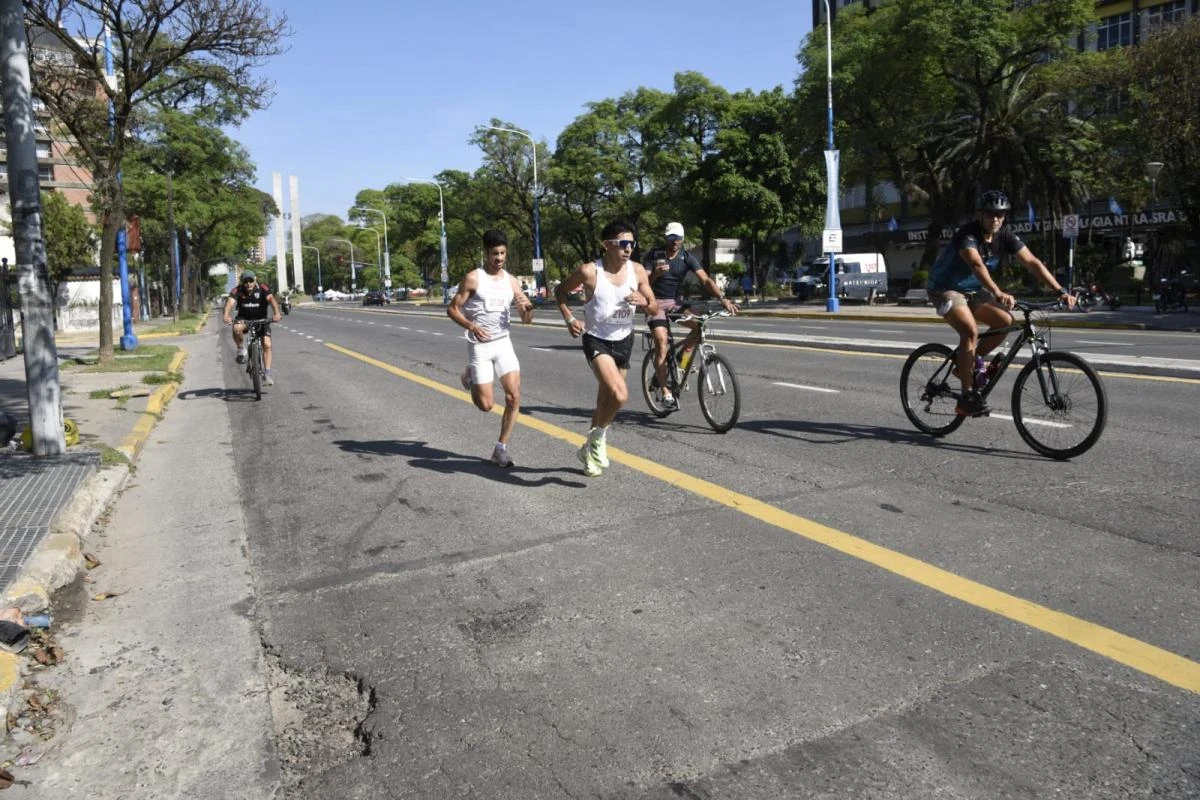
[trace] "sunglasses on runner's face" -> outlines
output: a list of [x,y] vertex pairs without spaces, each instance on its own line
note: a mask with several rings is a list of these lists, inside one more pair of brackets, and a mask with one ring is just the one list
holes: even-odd
[[631,239],[612,239],[604,241],[608,244],[611,244],[622,249],[631,249],[635,246],[635,241]]
[[1000,211],[983,211],[984,215],[988,217],[993,219],[1002,218],[1006,216],[1006,212]]

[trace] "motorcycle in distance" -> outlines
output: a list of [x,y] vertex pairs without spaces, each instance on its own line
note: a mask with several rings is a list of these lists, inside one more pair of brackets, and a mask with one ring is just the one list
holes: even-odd
[[1157,288],[1153,295],[1155,303],[1155,309],[1157,313],[1164,313],[1171,310],[1179,310],[1187,312],[1188,308],[1186,295],[1187,291],[1184,281],[1187,271],[1182,271],[1174,278],[1160,277]]
[[290,294],[281,294],[280,303],[281,310],[284,315],[290,314],[291,307]]
[[1106,292],[1098,282],[1089,285],[1074,287],[1072,291],[1076,298],[1076,308],[1082,312],[1087,312],[1093,307],[1101,305],[1107,306],[1109,310],[1114,310],[1121,305],[1121,300],[1118,295]]

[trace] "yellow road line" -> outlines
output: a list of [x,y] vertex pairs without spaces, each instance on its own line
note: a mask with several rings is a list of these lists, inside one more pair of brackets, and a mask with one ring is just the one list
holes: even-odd
[[[148,398],[146,410],[140,415],[132,430],[117,449],[131,461],[135,460],[161,416],[166,405],[174,396],[178,388],[178,383],[170,382],[161,386]],[[187,355],[185,351],[181,350],[175,354],[168,367],[168,372],[174,373],[178,372]]]
[[[683,490],[728,507],[760,521],[828,547],[970,605],[1036,629],[1191,692],[1200,693],[1200,663],[1113,630],[993,588],[922,561],[786,511],[746,495],[610,446],[609,459]],[[457,399],[470,398],[465,392],[326,341],[326,346],[347,356]],[[584,437],[538,419],[518,413],[517,423],[577,446],[583,443]],[[498,404],[492,412],[503,413]]]

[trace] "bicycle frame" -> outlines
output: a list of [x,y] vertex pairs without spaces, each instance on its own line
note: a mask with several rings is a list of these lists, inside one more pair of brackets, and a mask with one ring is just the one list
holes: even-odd
[[[706,341],[706,331],[709,320],[726,312],[719,312],[700,315],[696,315],[689,311],[684,314],[675,315],[667,314],[667,350],[666,363],[669,388],[676,394],[686,391],[688,387],[690,376],[697,371],[705,356],[715,352],[716,347]],[[698,320],[699,337],[694,350],[693,356],[686,370],[681,370],[679,362],[687,336],[676,342],[674,332],[674,322]],[[652,331],[643,331],[643,349],[654,349],[657,345]]]
[[[1050,349],[1043,337],[1034,330],[1031,314],[1035,311],[1056,306],[1057,303],[1037,305],[1018,302],[1014,307],[1014,311],[1020,311],[1024,319],[1000,328],[991,328],[979,335],[980,340],[997,336],[1005,338],[1014,331],[1018,334],[1013,343],[1000,357],[999,367],[984,388],[978,391],[985,399],[998,384],[1000,379],[1025,345],[1030,344],[1031,360],[1038,365],[1037,373],[1043,396],[1049,402],[1059,388],[1055,385],[1052,392],[1047,393],[1045,371],[1040,368],[1041,356]],[[949,368],[952,374],[958,360],[958,347],[952,351],[949,361]],[[950,394],[957,399],[961,399],[961,392],[953,389]],[[1052,375],[1051,380],[1056,382],[1056,378]]]

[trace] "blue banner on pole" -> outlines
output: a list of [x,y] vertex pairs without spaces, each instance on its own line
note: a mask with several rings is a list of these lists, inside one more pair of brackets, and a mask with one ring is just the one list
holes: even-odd
[[1117,215],[1123,215],[1123,210],[1116,200],[1115,196],[1110,196],[1108,205],[1110,213]]
[[894,216],[892,216],[889,221],[887,226],[889,231],[897,231],[899,227],[897,222]]
[[1030,225],[1035,224],[1035,216],[1034,209],[1033,205],[1031,201],[1027,201],[1028,221]]

